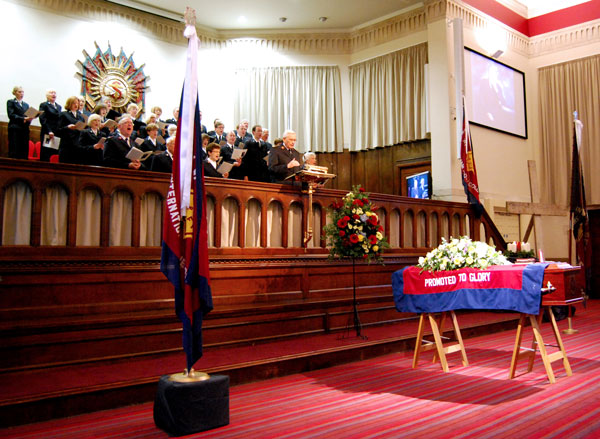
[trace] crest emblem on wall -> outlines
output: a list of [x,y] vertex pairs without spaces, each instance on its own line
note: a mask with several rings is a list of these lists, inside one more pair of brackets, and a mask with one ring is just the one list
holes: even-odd
[[82,78],[82,94],[86,101],[86,108],[91,111],[106,97],[111,99],[113,109],[122,113],[126,112],[126,107],[131,103],[137,104],[142,114],[145,104],[146,86],[151,77],[145,75],[143,71],[144,64],[137,68],[133,60],[133,53],[128,57],[121,47],[119,55],[113,55],[110,43],[107,50],[103,52],[95,41],[96,51],[92,57],[84,50],[85,59],[77,62],[81,69],[77,74]]

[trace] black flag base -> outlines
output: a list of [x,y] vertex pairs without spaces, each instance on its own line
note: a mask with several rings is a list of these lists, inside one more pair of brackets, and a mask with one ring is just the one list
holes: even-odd
[[207,373],[195,371],[192,367],[189,372],[185,368],[183,373],[179,373],[173,374],[169,376],[169,380],[171,381],[183,383],[190,382],[194,382],[207,380],[211,377]]
[[165,375],[160,378],[154,405],[154,421],[156,426],[172,436],[183,436],[224,426],[229,424],[229,377],[225,375],[213,375],[206,379],[201,380],[175,381],[171,379],[172,375]]

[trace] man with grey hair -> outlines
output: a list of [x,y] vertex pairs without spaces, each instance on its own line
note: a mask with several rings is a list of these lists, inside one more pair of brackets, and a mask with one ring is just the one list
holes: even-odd
[[132,118],[128,115],[124,115],[119,119],[118,126],[118,134],[109,137],[105,143],[103,155],[103,162],[104,166],[109,167],[127,169],[145,169],[145,166],[138,160],[131,160],[126,157],[132,147],[134,142],[130,139],[134,126]]
[[296,137],[296,133],[291,130],[286,130],[283,135],[283,146],[279,148],[272,148],[269,154],[268,162],[272,180],[274,182],[283,182],[288,176],[292,175],[300,170],[302,165],[302,159],[300,153],[295,149]]

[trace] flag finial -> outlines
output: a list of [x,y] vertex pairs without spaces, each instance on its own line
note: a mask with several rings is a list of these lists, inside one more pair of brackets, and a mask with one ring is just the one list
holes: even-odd
[[192,8],[188,6],[186,9],[184,16],[185,22],[187,26],[195,26],[196,24],[196,16],[195,9]]

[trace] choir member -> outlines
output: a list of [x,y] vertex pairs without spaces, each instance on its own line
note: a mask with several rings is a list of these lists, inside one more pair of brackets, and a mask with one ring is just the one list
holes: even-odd
[[167,150],[156,155],[152,156],[151,166],[151,170],[157,172],[171,173],[172,171],[173,156],[175,143],[175,136],[169,137],[166,141],[166,146]]
[[133,121],[130,115],[124,115],[119,119],[118,126],[118,135],[114,135],[108,138],[105,143],[103,155],[103,165],[109,167],[127,169],[145,169],[145,166],[138,160],[131,160],[126,157],[134,143],[131,138],[134,126]]
[[228,178],[228,173],[220,174],[217,170],[219,164],[220,154],[220,145],[215,143],[211,143],[206,147],[207,153],[207,158],[203,161],[204,172],[204,176],[209,177],[224,178]]
[[[58,131],[59,123],[59,119],[62,108],[56,101],[57,94],[55,90],[49,89],[46,93],[46,102],[40,103],[39,110],[43,112],[39,117],[41,126],[40,136],[40,140],[43,144],[44,136],[48,135],[51,140]],[[55,154],[55,150],[51,148],[41,147],[40,160],[48,162],[51,155]]]
[[149,123],[146,127],[147,138],[144,141],[138,148],[144,151],[153,151],[151,152],[164,151],[165,149],[165,145],[159,142],[157,138],[159,129],[157,124],[153,123]]
[[93,114],[89,116],[87,123],[88,128],[80,132],[79,141],[81,152],[82,163],[85,164],[97,166],[102,166],[103,162],[103,157],[104,141],[100,139],[105,138],[101,130],[101,116],[97,114]]
[[9,120],[8,127],[8,135],[9,157],[14,158],[27,159],[29,154],[29,128],[32,118],[27,117],[25,113],[29,107],[27,103],[23,101],[24,91],[21,86],[15,86],[12,91],[15,98],[7,101],[7,111]]
[[59,147],[59,161],[62,163],[71,163],[75,164],[82,163],[82,158],[79,149],[79,139],[80,133],[76,125],[79,122],[84,122],[83,115],[78,111],[79,107],[79,100],[77,96],[70,96],[65,103],[65,110],[59,115],[59,122],[58,135],[61,139]]

